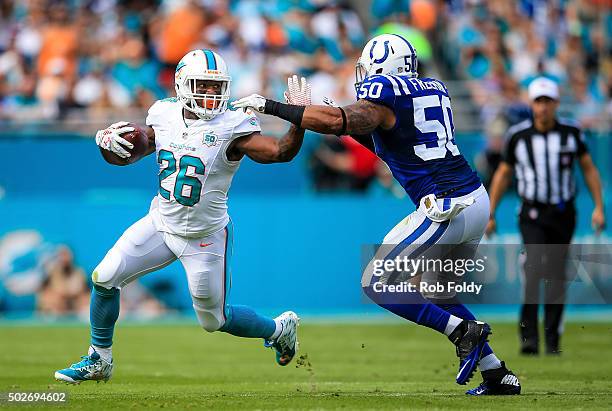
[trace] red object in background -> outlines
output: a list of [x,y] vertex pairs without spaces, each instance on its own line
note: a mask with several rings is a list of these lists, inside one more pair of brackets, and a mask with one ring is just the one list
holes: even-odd
[[171,95],[175,89],[175,67],[166,67],[166,68],[161,69],[157,79],[160,85],[167,90],[169,90]]
[[433,29],[435,27],[437,19],[437,9],[435,4],[429,0],[412,0],[410,4],[411,25],[412,25],[421,30],[426,31]]
[[202,32],[206,25],[206,18],[202,9],[193,2],[185,2],[185,5],[177,8],[168,14],[164,19],[161,30],[158,49],[158,56],[161,61],[167,64],[176,65],[183,56],[195,46],[200,40]]
[[378,157],[368,149],[358,142],[349,136],[342,136],[340,139],[343,144],[351,155],[353,159],[351,170],[354,175],[361,178],[366,178],[375,175],[378,161]]
[[280,48],[284,47],[288,44],[288,40],[282,25],[275,22],[268,22],[266,29],[266,33],[267,45],[274,48]]

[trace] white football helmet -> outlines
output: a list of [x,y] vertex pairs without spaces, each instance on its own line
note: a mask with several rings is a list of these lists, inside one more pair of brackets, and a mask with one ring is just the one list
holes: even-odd
[[393,34],[383,34],[373,38],[366,44],[356,65],[356,82],[355,84],[357,91],[361,84],[367,77],[378,74],[389,74],[404,75],[413,78],[418,76],[417,69],[418,62],[416,52],[414,48],[406,39],[399,35]]
[[[228,102],[230,95],[230,88],[231,78],[228,72],[227,65],[220,55],[210,50],[193,50],[189,52],[181,59],[177,65],[175,73],[175,87],[178,99],[184,108],[192,112],[202,119],[209,120],[226,111]],[[196,84],[197,80],[209,80],[221,82],[221,90],[219,94],[202,94],[196,92]],[[199,100],[202,104],[197,104]]]

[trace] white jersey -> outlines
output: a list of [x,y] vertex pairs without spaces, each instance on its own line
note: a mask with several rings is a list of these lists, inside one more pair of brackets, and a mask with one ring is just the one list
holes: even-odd
[[146,123],[155,130],[156,155],[159,166],[159,191],[151,205],[151,215],[158,230],[187,237],[201,237],[217,231],[225,227],[229,221],[227,210],[227,195],[234,175],[238,169],[240,161],[229,161],[226,156],[226,151],[230,143],[235,139],[261,130],[257,117],[251,112],[246,113],[241,110],[233,111],[228,110],[210,120],[184,120],[183,115],[183,107],[174,97],[155,102],[149,110]]

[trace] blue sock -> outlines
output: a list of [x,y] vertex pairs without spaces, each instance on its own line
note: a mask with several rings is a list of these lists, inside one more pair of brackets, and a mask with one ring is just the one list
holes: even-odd
[[366,295],[380,306],[397,315],[412,322],[431,328],[443,334],[450,317],[450,314],[424,298],[419,292],[403,293],[399,296],[382,295],[374,292],[371,287],[364,287],[363,289]]
[[276,329],[276,324],[274,320],[257,314],[254,310],[247,306],[239,305],[230,305],[226,307],[227,319],[224,326],[219,330],[237,336],[251,338],[261,338],[268,339],[273,335]]
[[[476,320],[476,319],[472,312],[464,305],[460,303],[455,299],[448,300],[440,300],[445,302],[444,304],[440,303],[436,303],[436,305],[450,314],[463,319],[470,320]],[[492,353],[493,351],[487,342],[483,350],[482,357],[483,358]]]
[[107,289],[103,287],[94,284],[92,290],[90,306],[91,345],[104,348],[112,346],[114,327],[119,315],[120,305],[120,290],[116,288]]

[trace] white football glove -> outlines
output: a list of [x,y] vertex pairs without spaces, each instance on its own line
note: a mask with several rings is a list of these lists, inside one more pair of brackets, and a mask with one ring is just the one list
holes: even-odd
[[133,149],[133,144],[121,137],[121,134],[128,132],[135,131],[134,127],[128,126],[129,122],[122,121],[113,124],[106,129],[97,131],[95,138],[96,143],[99,147],[112,152],[122,158],[128,158],[132,155],[124,148]]
[[266,98],[260,95],[256,94],[252,94],[252,95],[245,97],[231,103],[232,107],[237,109],[242,107],[245,112],[249,109],[252,109],[258,112],[263,113],[265,108]]
[[[311,87],[303,76],[299,82],[297,76],[294,75],[288,78],[288,89],[284,93],[285,101],[289,104],[303,106],[311,105]],[[266,98],[257,94],[253,94],[238,100],[231,103],[232,107],[236,109],[243,108],[245,112],[246,110],[251,109],[264,114]]]
[[311,99],[311,86],[303,76],[299,82],[297,75],[293,75],[287,79],[288,89],[284,93],[285,100],[289,104],[301,106],[307,106],[312,104]]
[[339,107],[339,105],[330,97],[323,97],[323,103],[328,106],[335,107]]

